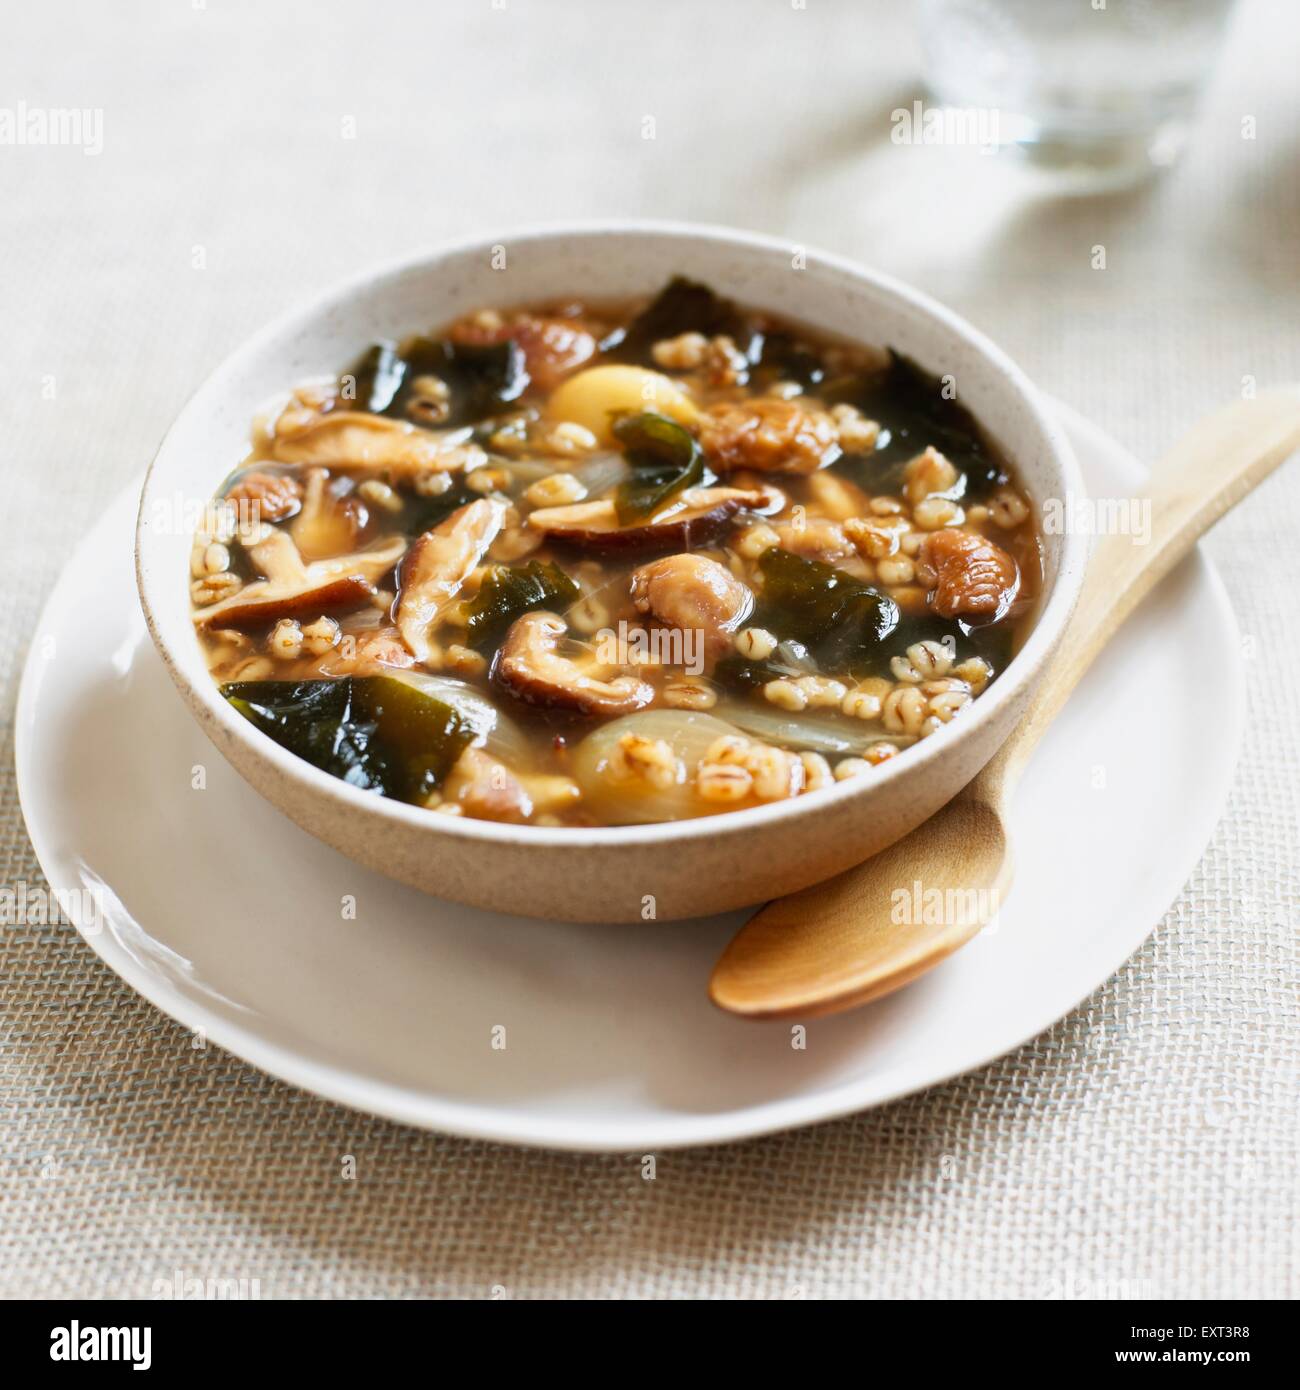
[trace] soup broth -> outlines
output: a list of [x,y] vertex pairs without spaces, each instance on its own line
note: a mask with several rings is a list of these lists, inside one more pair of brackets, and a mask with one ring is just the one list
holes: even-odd
[[848,344],[726,301],[704,286],[677,278],[649,303],[559,303],[474,313],[426,336],[372,345],[335,379],[303,384],[255,425],[252,453],[227,480],[194,540],[191,581],[195,626],[223,696],[269,738],[356,787],[447,814],[538,825],[632,824],[744,810],[864,776],[960,716],[1004,669],[1029,623],[1042,581],[1039,543],[1028,503],[1009,466],[943,381],[891,350]]

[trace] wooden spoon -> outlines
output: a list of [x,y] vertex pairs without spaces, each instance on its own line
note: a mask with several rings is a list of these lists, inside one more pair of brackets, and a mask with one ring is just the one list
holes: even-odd
[[[807,1017],[841,1011],[883,996],[923,974],[982,930],[1010,885],[1013,863],[1006,819],[1012,792],[1027,758],[1099,651],[1154,586],[1189,553],[1199,537],[1300,445],[1300,395],[1282,390],[1225,407],[1198,424],[1157,465],[1150,480],[1151,532],[1149,544],[1135,544],[1129,535],[1105,537],[1096,544],[1076,610],[1019,724],[985,768],[946,807],[892,846],[838,877],[768,904],[746,923],[721,956],[710,979],[709,996],[723,1009],[752,1018]],[[891,918],[894,890],[918,883],[967,908],[943,924],[899,927]]]

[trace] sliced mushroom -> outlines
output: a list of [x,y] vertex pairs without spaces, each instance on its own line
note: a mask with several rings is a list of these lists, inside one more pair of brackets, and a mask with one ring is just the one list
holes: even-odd
[[297,408],[280,415],[270,442],[272,457],[281,462],[350,467],[383,468],[398,476],[434,471],[455,471],[464,468],[467,455],[462,431],[438,434],[398,420],[362,412],[338,410],[313,414]]
[[280,587],[304,587],[308,581],[307,569],[292,537],[288,532],[268,527],[259,534],[256,530],[240,534],[245,538],[245,547],[254,565],[270,584]]
[[442,788],[442,802],[460,805],[464,814],[477,818],[503,822],[522,823],[529,820],[533,812],[533,803],[522,783],[508,767],[479,748],[471,746],[461,754]]
[[485,497],[458,508],[436,527],[420,536],[409,549],[400,571],[396,621],[404,641],[420,662],[429,663],[433,653],[430,632],[457,596],[467,576],[475,569],[502,528],[509,509],[502,499]]
[[683,549],[712,539],[726,529],[735,513],[743,508],[764,509],[770,500],[764,491],[722,487],[687,488],[676,501],[646,521],[626,526],[619,523],[615,500],[610,498],[536,510],[528,518],[529,526],[543,532],[551,541],[596,553],[630,554]]
[[654,688],[633,675],[623,675],[610,680],[600,679],[584,671],[576,662],[558,653],[558,647],[567,630],[564,621],[550,612],[532,612],[517,619],[507,635],[496,670],[496,678],[505,689],[526,703],[579,710],[583,714],[606,716],[624,714],[644,707],[654,699]]
[[200,625],[221,630],[254,631],[283,619],[303,620],[324,616],[336,616],[357,610],[369,603],[374,592],[373,587],[358,575],[347,575],[313,585],[299,592],[275,593],[260,583],[247,586],[231,598],[200,612],[196,617]]
[[314,468],[307,471],[305,487],[301,491],[301,505],[289,528],[300,554],[309,561],[334,556],[352,549],[364,523],[365,511],[356,499],[337,497],[329,487],[329,474],[326,468]]
[[393,568],[405,547],[404,537],[394,537],[378,546],[349,555],[305,565],[288,532],[266,527],[263,533],[245,543],[251,560],[265,578],[249,583],[232,596],[194,614],[196,625],[222,630],[256,630],[283,619],[310,619],[325,615],[337,616],[364,607],[374,596],[376,583]]
[[386,577],[402,557],[407,545],[406,537],[398,535],[389,537],[362,550],[343,556],[313,562],[306,567],[309,575],[320,577],[359,576],[373,587]]
[[754,596],[749,588],[720,563],[696,554],[683,553],[658,559],[637,569],[632,575],[631,596],[638,611],[687,632],[701,632],[705,658],[714,660],[731,646],[733,634],[753,610]]

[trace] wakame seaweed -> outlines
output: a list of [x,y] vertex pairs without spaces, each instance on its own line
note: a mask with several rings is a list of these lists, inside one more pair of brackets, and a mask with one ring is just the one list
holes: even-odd
[[340,394],[350,409],[379,414],[386,413],[400,390],[405,372],[405,364],[399,354],[395,344],[389,341],[374,343],[340,379]]
[[533,560],[522,566],[512,567],[498,564],[489,567],[468,610],[467,631],[470,645],[479,649],[492,646],[498,642],[517,618],[530,611],[549,609],[562,612],[579,597],[579,586],[556,563]]
[[410,536],[418,536],[437,525],[461,507],[482,497],[482,493],[473,491],[462,481],[453,481],[444,492],[426,497],[416,494],[403,497],[403,507],[397,520],[402,532]]
[[1004,623],[977,625],[958,618],[945,618],[931,611],[918,614],[904,614],[882,647],[882,656],[886,659],[903,655],[912,644],[928,640],[941,642],[948,648],[957,664],[973,656],[982,657],[991,664],[995,672],[1000,672],[1012,657],[1013,631]]
[[632,467],[632,476],[619,487],[615,499],[619,522],[626,524],[651,516],[682,490],[702,481],[704,476],[703,455],[695,438],[681,425],[657,412],[648,411],[624,417],[614,422],[613,431]]
[[758,561],[763,580],[758,619],[764,627],[805,644],[816,661],[824,667],[865,673],[878,668],[883,643],[900,623],[900,612],[894,601],[862,580],[846,572],[774,546],[763,552]]
[[848,457],[838,466],[876,494],[897,491],[905,463],[930,445],[939,450],[965,475],[964,497],[980,498],[1008,481],[1007,474],[991,455],[970,412],[949,395],[941,378],[931,376],[912,360],[891,350],[889,365],[880,371],[853,374],[827,382],[822,390],[828,402],[852,404],[881,425],[881,437],[873,453]]
[[781,330],[762,334],[756,356],[756,368],[751,379],[758,388],[767,388],[777,381],[794,381],[807,391],[821,385],[826,376],[822,355],[798,340],[793,334]]
[[354,786],[400,800],[420,802],[438,787],[475,734],[453,708],[403,681],[385,675],[287,682],[270,680],[231,682],[221,686],[221,694],[258,729],[298,757]]
[[374,344],[340,379],[340,394],[349,407],[404,420],[421,377],[436,377],[447,385],[449,392],[446,417],[438,421],[439,427],[452,428],[474,424],[503,410],[522,396],[530,384],[523,352],[513,340],[490,344],[464,344],[445,339],[416,335],[396,347],[387,341]]
[[696,332],[708,337],[726,335],[732,339],[739,351],[747,355],[757,344],[759,336],[754,320],[740,311],[732,302],[719,296],[707,286],[677,275],[660,292],[652,302],[635,317],[625,330],[617,330],[601,343],[602,353],[612,360],[641,362],[653,366],[651,350],[656,342],[677,337],[688,332]]

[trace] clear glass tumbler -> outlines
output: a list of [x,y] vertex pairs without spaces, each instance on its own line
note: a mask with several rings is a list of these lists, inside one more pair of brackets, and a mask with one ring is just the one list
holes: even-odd
[[1176,160],[1186,144],[1199,94],[1214,64],[1233,0],[921,0],[919,14],[929,87],[941,106],[995,113],[998,145],[1019,149],[1031,162],[1077,177],[1091,185],[1131,182]]

